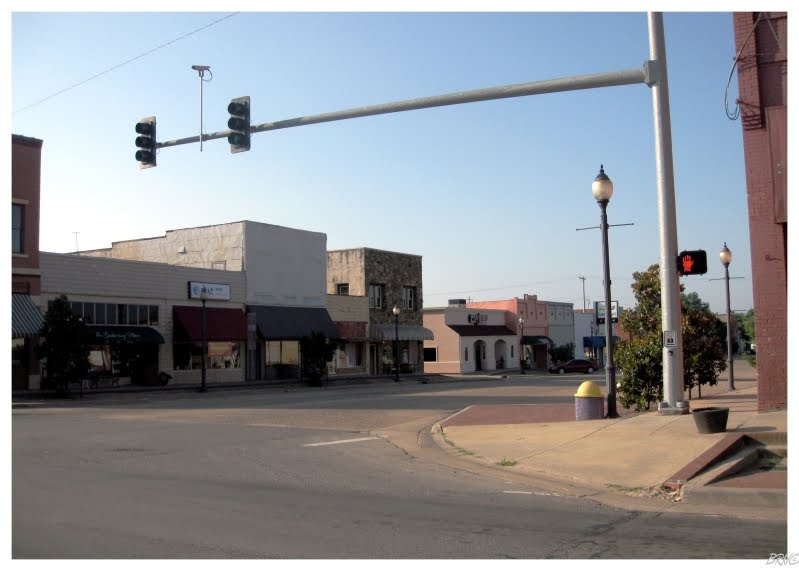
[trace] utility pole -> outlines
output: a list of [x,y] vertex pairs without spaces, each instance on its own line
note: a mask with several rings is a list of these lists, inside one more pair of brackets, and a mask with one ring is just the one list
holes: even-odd
[[583,311],[585,312],[587,308],[586,304],[585,289],[585,285],[586,277],[584,276],[578,276],[578,279],[582,280],[582,287],[583,307]]
[[75,236],[76,251],[74,252],[77,254],[79,254],[78,240],[78,236],[79,232],[75,231],[73,233]]

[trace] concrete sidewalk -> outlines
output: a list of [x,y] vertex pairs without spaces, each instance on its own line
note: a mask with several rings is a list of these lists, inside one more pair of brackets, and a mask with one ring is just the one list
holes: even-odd
[[[691,409],[710,406],[730,408],[726,433],[699,434],[692,415],[662,416],[656,412],[632,413],[620,407],[621,418],[574,421],[574,405],[499,405],[470,407],[440,422],[434,428],[443,438],[443,446],[477,462],[501,466],[512,472],[563,479],[574,485],[640,495],[645,490],[660,491],[662,496],[712,512],[729,512],[728,502],[751,510],[766,509],[776,517],[787,510],[787,457],[780,477],[730,479],[723,483],[709,484],[703,474],[740,448],[744,434],[757,439],[785,444],[787,437],[787,410],[758,414],[756,372],[744,360],[735,363],[736,391],[726,391],[727,379],[722,377],[718,386],[704,389],[702,398],[689,401]],[[668,484],[676,491],[665,494],[664,484]]]

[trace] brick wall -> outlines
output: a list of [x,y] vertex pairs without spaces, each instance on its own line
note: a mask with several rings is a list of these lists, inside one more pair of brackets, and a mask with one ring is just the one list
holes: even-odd
[[40,197],[41,159],[42,140],[16,135],[12,135],[12,204],[21,204],[24,208],[23,237],[23,252],[19,254],[12,254],[12,287],[15,292],[38,296],[40,292],[39,247]]
[[785,132],[784,115],[779,113],[783,107],[787,112],[787,55],[782,50],[787,50],[787,13],[734,13],[735,49],[741,53],[737,63],[741,120],[743,135],[749,215],[750,240],[757,354],[758,386],[758,411],[787,408],[787,220],[781,213],[782,191],[787,170],[785,153],[786,147],[779,134]]

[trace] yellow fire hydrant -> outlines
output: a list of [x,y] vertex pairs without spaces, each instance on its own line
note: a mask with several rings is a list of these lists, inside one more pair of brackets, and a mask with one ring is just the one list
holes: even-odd
[[604,397],[602,392],[599,387],[593,381],[585,381],[579,387],[575,395],[575,420],[585,420],[602,419],[604,416]]

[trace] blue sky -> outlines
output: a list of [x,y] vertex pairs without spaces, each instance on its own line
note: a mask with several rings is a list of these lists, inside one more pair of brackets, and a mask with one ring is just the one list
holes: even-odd
[[[224,139],[161,149],[155,169],[139,170],[134,157],[134,123],[149,114],[158,117],[158,140],[197,136],[200,122],[200,80],[192,64],[210,65],[213,79],[203,85],[204,133],[226,129],[228,101],[249,94],[256,124],[386,102],[508,84],[638,68],[649,58],[647,20],[645,12],[293,13],[243,11],[212,25],[235,11],[195,13],[17,12],[10,14],[11,132],[43,140],[41,250],[74,252],[76,237],[80,249],[108,247],[112,241],[163,235],[166,230],[248,219],[327,234],[328,250],[365,246],[422,255],[425,307],[445,305],[448,298],[503,299],[527,293],[583,307],[582,281],[588,304],[603,298],[600,231],[575,229],[598,225],[600,211],[589,190],[602,162],[616,188],[608,210],[610,224],[635,224],[610,229],[612,298],[632,307],[631,274],[659,261],[658,221],[651,89],[638,85],[483,102],[336,122],[255,134],[251,151],[232,155]],[[725,241],[733,252],[731,294],[733,311],[752,308],[750,252],[741,124],[725,114],[725,90],[735,54],[731,12],[664,13],[668,57],[679,249],[706,249],[710,272],[682,280],[717,312],[724,310],[723,274],[717,254]],[[733,74],[729,97],[732,110],[738,87]]]

